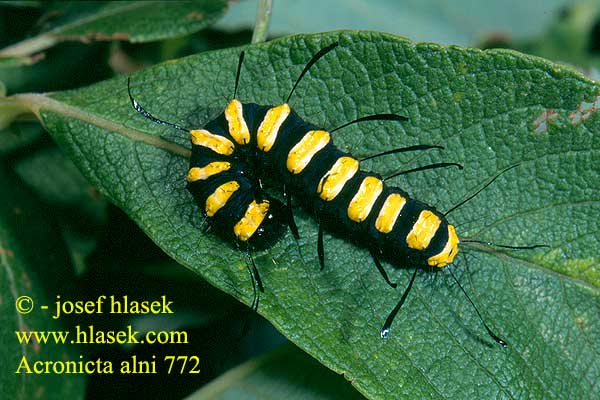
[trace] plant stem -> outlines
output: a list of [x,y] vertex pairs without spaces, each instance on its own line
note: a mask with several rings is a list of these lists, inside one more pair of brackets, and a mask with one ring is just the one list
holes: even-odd
[[272,0],[260,0],[257,10],[256,21],[251,43],[258,43],[266,41],[268,31],[268,27],[272,10]]
[[43,34],[32,38],[27,39],[4,48],[0,50],[0,57],[19,57],[30,56],[30,55],[43,50],[56,44],[57,40],[55,37],[49,34]]

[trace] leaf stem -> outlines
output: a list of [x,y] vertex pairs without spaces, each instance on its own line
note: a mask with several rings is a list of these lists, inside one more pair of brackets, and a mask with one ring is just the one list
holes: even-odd
[[7,128],[14,120],[21,116],[32,113],[39,119],[39,116],[36,111],[31,105],[26,102],[23,102],[21,98],[17,96],[12,96],[10,97],[0,97],[0,130]]

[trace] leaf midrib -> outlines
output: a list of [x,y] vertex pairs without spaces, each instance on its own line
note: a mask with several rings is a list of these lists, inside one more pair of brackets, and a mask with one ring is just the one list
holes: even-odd
[[538,270],[547,273],[552,274],[558,278],[564,280],[568,280],[589,290],[596,296],[600,296],[600,289],[592,284],[581,279],[561,273],[545,267],[541,264],[511,256],[503,252],[483,244],[473,243],[463,243],[462,246],[475,249],[478,251],[492,255],[503,261],[517,263],[529,268]]

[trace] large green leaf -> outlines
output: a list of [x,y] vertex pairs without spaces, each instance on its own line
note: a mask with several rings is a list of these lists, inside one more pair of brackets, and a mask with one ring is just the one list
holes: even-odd
[[[32,194],[22,188],[22,183],[4,168],[0,168],[0,175],[0,276],[0,363],[4,370],[0,377],[0,392],[3,399],[30,399],[34,398],[55,399],[72,399],[83,398],[85,378],[83,374],[27,373],[28,368],[33,369],[36,362],[60,363],[66,360],[79,361],[79,354],[73,345],[52,343],[52,336],[47,343],[38,343],[34,338],[28,342],[20,342],[17,335],[25,335],[34,331],[55,331],[66,330],[62,321],[52,319],[52,306],[55,294],[70,295],[64,283],[71,281],[73,273],[69,258],[55,223],[33,199]],[[28,313],[18,313],[16,307],[21,296],[29,296],[33,302],[33,309]],[[42,310],[41,305],[49,306],[49,310]],[[28,367],[23,364],[23,358],[27,361]],[[39,364],[36,369],[44,369]],[[28,306],[27,300],[23,305]]]
[[[33,145],[25,151],[28,156],[16,162],[15,169],[27,187],[32,189],[41,200],[48,206],[52,208],[68,246],[75,266],[78,272],[85,270],[85,258],[94,248],[100,227],[106,219],[106,202],[81,174],[72,161],[62,154],[58,148],[38,148],[36,152],[32,154]],[[38,146],[44,143],[33,143]]]
[[[227,0],[195,0],[193,1],[154,1],[150,2],[130,1],[122,1],[55,2],[48,7],[47,14],[55,18],[48,29],[35,36],[0,50],[0,57],[24,57],[43,50],[65,40],[74,40],[88,42],[94,40],[126,40],[132,42],[144,42],[180,36],[194,32],[212,24],[227,10]],[[8,60],[5,66],[10,66],[19,60],[14,58]],[[28,59],[24,58],[26,64]]]
[[[453,269],[494,330],[510,343],[507,349],[500,348],[486,335],[469,303],[445,273],[420,275],[387,340],[379,339],[381,324],[402,293],[385,285],[366,252],[340,239],[325,236],[327,270],[319,273],[316,258],[316,223],[298,209],[301,257],[290,234],[269,252],[254,255],[266,286],[259,310],[288,338],[334,371],[342,373],[368,398],[594,398],[600,390],[599,235],[599,118],[596,112],[599,87],[574,71],[550,62],[509,51],[485,51],[412,43],[394,36],[365,32],[341,32],[308,36],[296,36],[248,47],[237,96],[243,101],[274,105],[285,98],[306,62],[318,49],[338,39],[342,45],[314,66],[295,93],[290,103],[304,118],[328,129],[371,113],[394,112],[409,116],[408,123],[363,123],[335,133],[336,143],[359,157],[398,147],[423,143],[445,145],[445,151],[432,151],[412,157],[388,156],[365,165],[383,174],[443,160],[466,164],[463,171],[452,169],[417,173],[395,180],[415,197],[447,210],[504,167],[520,163],[466,205],[449,215],[461,236],[507,244],[547,243],[550,249],[500,252],[486,246],[463,247]],[[178,131],[151,123],[130,108],[123,76],[87,88],[50,95],[20,95],[3,101],[12,115],[32,109],[89,180],[124,210],[172,257],[202,275],[208,281],[249,305],[253,294],[242,255],[214,236],[201,231],[200,215],[185,187],[189,141]],[[239,48],[201,54],[156,66],[131,76],[133,96],[155,116],[191,127],[200,127],[225,105],[232,92]],[[405,286],[411,270],[392,270],[392,279]]]

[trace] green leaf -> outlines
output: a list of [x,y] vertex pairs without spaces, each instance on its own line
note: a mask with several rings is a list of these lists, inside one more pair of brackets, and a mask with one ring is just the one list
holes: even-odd
[[[80,362],[79,353],[70,345],[60,345],[50,342],[45,344],[33,341],[20,344],[15,332],[24,333],[39,330],[43,331],[64,330],[62,324],[52,319],[50,310],[41,310],[42,304],[51,307],[55,294],[68,294],[64,284],[72,278],[69,260],[54,222],[46,215],[41,207],[32,200],[31,194],[22,189],[22,183],[3,168],[0,172],[0,186],[2,193],[0,197],[0,313],[0,362],[4,370],[0,377],[3,397],[14,399],[69,399],[84,398],[84,375],[72,374],[48,374],[26,373],[28,368],[22,363],[24,357],[30,369],[37,361],[63,362],[67,360]],[[21,296],[28,296],[35,302],[31,313],[21,314],[16,311],[16,300]]]
[[5,91],[10,94],[28,92],[41,92],[63,90],[84,86],[114,76],[106,59],[108,55],[108,45],[91,46],[76,42],[68,42],[48,50],[40,60],[32,65],[10,68],[0,68],[0,81],[5,82]]
[[16,163],[15,170],[23,181],[48,207],[52,207],[53,213],[56,217],[71,254],[72,259],[77,271],[81,272],[85,270],[85,260],[87,256],[94,248],[100,227],[106,219],[106,202],[81,174],[71,160],[63,155],[55,146],[51,148],[42,148]]
[[35,36],[0,50],[0,57],[23,57],[24,62],[29,62],[27,56],[45,49],[65,40],[74,40],[87,42],[95,40],[126,40],[132,42],[145,42],[180,36],[194,32],[210,25],[225,13],[227,6],[227,0],[196,0],[180,2],[164,1],[142,2],[133,1],[129,2],[112,1],[108,2],[55,2],[48,11],[49,15],[60,15],[51,28]]
[[0,155],[5,156],[31,145],[42,136],[46,134],[44,130],[37,122],[32,122],[30,123],[22,123],[18,125],[16,124],[11,128],[0,131]]
[[[56,148],[38,149],[40,150],[15,164],[15,170],[27,186],[36,191],[38,196],[47,203],[67,213],[72,213],[71,217],[81,218],[88,225],[100,225],[105,218],[105,205],[101,197],[81,174],[71,160],[67,158]],[[51,181],[48,176],[52,177]]]
[[[365,167],[385,174],[434,162],[449,161],[465,164],[465,170],[448,169],[415,173],[393,181],[416,197],[447,211],[504,167],[519,164],[449,217],[461,236],[510,245],[545,244],[551,248],[526,251],[499,251],[487,246],[463,246],[453,269],[493,330],[510,343],[507,349],[500,348],[487,336],[474,311],[444,270],[434,276],[422,270],[386,341],[378,338],[382,322],[398,300],[412,272],[386,266],[401,288],[393,290],[383,282],[366,251],[326,234],[326,270],[318,271],[315,221],[300,209],[295,211],[301,234],[300,253],[290,233],[270,251],[254,255],[266,287],[258,310],[283,334],[330,369],[343,374],[368,398],[593,398],[599,396],[600,354],[599,180],[600,153],[598,103],[599,86],[566,67],[510,51],[483,51],[427,44],[415,44],[394,36],[368,32],[340,32],[308,36],[300,35],[248,47],[238,90],[240,101],[274,105],[284,100],[310,56],[335,40],[342,45],[317,63],[301,83],[290,102],[302,117],[328,129],[368,114],[392,112],[408,115],[408,123],[377,122],[354,125],[334,134],[337,145],[359,157],[417,143],[444,145],[445,151],[430,151],[410,156],[390,156],[365,163]],[[200,213],[184,186],[189,154],[188,138],[173,129],[151,123],[131,109],[123,76],[82,89],[50,95],[18,95],[0,102],[35,112],[91,183],[126,211],[163,250],[216,286],[250,305],[253,294],[243,255],[213,235],[202,233]],[[133,96],[158,118],[191,127],[201,127],[221,111],[233,91],[239,48],[196,55],[156,66],[131,76]]]
[[337,399],[364,399],[341,376],[337,375],[321,366],[316,361],[294,346],[287,344],[275,350],[250,360],[232,369],[211,382],[187,398],[189,400],[220,400],[271,399],[303,400],[312,399],[316,400]]

